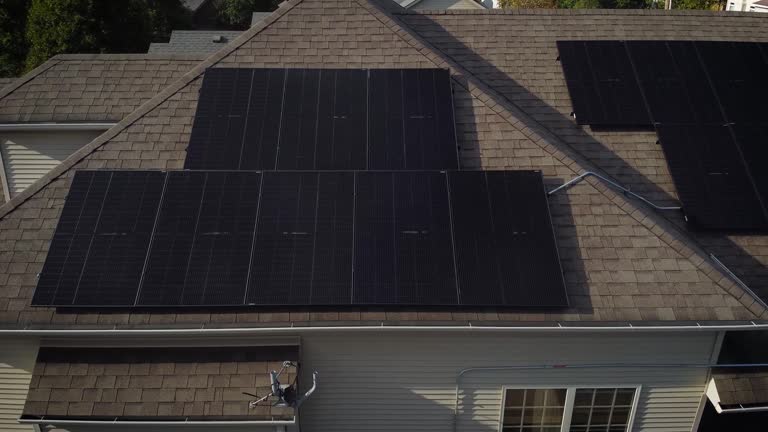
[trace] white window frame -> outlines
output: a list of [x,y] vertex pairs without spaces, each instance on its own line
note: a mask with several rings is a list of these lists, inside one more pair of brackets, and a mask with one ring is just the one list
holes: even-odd
[[506,403],[507,390],[565,389],[567,391],[561,427],[561,432],[568,432],[570,428],[570,424],[573,410],[576,390],[581,389],[626,389],[633,388],[635,391],[628,419],[627,432],[632,432],[637,408],[642,389],[642,385],[638,384],[602,384],[598,385],[590,384],[582,385],[512,385],[502,386],[501,403],[498,427],[498,432],[503,432],[504,410]]

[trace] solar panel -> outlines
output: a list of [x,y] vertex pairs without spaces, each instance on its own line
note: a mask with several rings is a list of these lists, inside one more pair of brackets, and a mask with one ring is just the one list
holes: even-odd
[[453,169],[458,166],[450,77],[448,70],[433,69],[391,70],[343,69],[239,69],[211,68],[205,72],[185,165],[185,169],[271,170]]
[[399,304],[454,305],[458,303],[456,291],[450,222],[445,174],[437,172],[361,172],[356,175],[355,236],[355,275],[352,302],[358,304]]
[[129,172],[87,171],[76,173],[38,284],[39,288],[33,298],[32,304],[81,305],[132,305],[137,290],[165,175],[159,172],[133,171]]
[[634,72],[632,64],[624,43],[620,41],[558,41],[557,45],[560,53],[560,59],[565,75],[578,123],[603,126],[634,126],[651,124]]
[[759,125],[749,124],[739,124],[731,127],[737,143],[747,167],[748,172],[764,208],[768,205],[768,170],[765,169],[765,161],[768,161],[768,124]]
[[191,136],[185,167],[189,169],[236,169],[240,161],[246,124],[252,82],[254,74],[252,69],[209,68],[205,73]]
[[765,210],[756,192],[738,149],[727,126],[718,125],[667,126],[659,125],[657,131],[689,223],[696,228],[705,229],[757,230],[768,227]]
[[248,288],[248,304],[288,305],[293,304],[309,304],[314,241],[315,219],[317,205],[318,175],[313,172],[266,172],[264,177],[261,195],[259,216],[254,247],[250,281]]
[[563,293],[558,301],[555,286],[562,281],[540,173],[495,173],[427,171],[234,171],[113,172],[99,171],[77,173],[34,297],[35,305],[78,306],[162,307],[272,305],[333,306],[353,305],[454,306],[522,306],[559,307],[567,305]]
[[735,42],[697,42],[696,46],[703,64],[707,71],[728,120],[735,123],[746,122],[765,122],[764,109],[765,101],[768,96],[768,84],[764,82],[768,73],[768,63],[763,56],[759,45],[755,43]]
[[453,222],[455,227],[456,259],[459,264],[458,279],[461,304],[490,305],[498,304],[515,307],[563,307],[568,303],[541,175],[538,171],[451,172],[449,176]]
[[[277,151],[281,128],[281,121],[283,113],[283,97],[285,89],[286,75],[285,70],[271,69],[255,69],[251,91],[242,150],[239,164],[227,168],[232,169],[250,170],[267,169],[275,169],[277,162]],[[186,165],[185,168],[192,168]],[[208,168],[204,166],[200,169]]]
[[260,174],[252,172],[174,172],[169,174],[168,181],[149,255],[147,268],[138,304],[147,306],[166,305],[238,305],[243,304],[259,195]]

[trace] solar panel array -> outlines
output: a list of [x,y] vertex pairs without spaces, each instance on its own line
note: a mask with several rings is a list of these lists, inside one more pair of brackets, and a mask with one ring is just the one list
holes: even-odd
[[540,171],[481,172],[477,171],[182,171],[78,171],[75,176],[32,302],[36,305],[146,307],[275,305],[338,306],[346,305],[560,307],[568,305]]
[[210,68],[205,73],[185,164],[186,169],[255,170],[279,170],[458,169],[458,157],[453,112],[450,76],[446,69],[344,70]]
[[558,41],[558,48],[578,123],[596,126],[655,126],[689,223],[693,228],[714,230],[753,231],[768,229],[768,176],[762,166],[768,155],[768,118],[764,109],[768,94],[768,44],[745,42],[663,41]]

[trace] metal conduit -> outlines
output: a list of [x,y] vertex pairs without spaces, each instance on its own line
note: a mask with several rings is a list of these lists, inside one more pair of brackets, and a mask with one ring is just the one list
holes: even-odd
[[475,367],[462,369],[456,376],[455,385],[455,400],[453,418],[453,432],[457,432],[458,415],[459,405],[459,395],[461,380],[463,376],[471,372],[482,371],[523,370],[550,369],[584,369],[607,368],[711,368],[715,367],[720,368],[743,368],[768,367],[768,363],[742,364],[668,364],[614,363],[607,363],[603,364],[549,364],[527,365]]
[[681,210],[682,206],[660,206],[652,202],[638,194],[595,172],[588,171],[583,173],[580,175],[548,192],[547,195],[550,196],[559,191],[568,188],[581,181],[585,178],[591,176],[597,177],[625,194],[629,195],[641,201],[658,210],[666,211],[675,210]]

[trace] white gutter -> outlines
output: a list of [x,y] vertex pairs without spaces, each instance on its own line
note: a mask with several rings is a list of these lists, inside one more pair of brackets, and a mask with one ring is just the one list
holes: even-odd
[[707,325],[703,324],[671,326],[637,326],[629,323],[619,326],[570,326],[557,323],[551,326],[488,326],[471,324],[458,326],[402,326],[385,324],[364,326],[295,326],[239,328],[202,328],[157,329],[120,329],[116,327],[105,329],[0,329],[0,336],[70,336],[75,337],[110,336],[238,336],[285,333],[290,334],[333,332],[450,332],[517,333],[600,332],[676,332],[699,331],[735,331],[768,330],[768,323],[762,324],[752,322],[748,324],[718,325]]
[[222,426],[250,426],[295,425],[295,416],[294,419],[289,421],[260,421],[256,420],[252,421],[218,421],[214,420],[206,421],[149,421],[111,420],[74,420],[42,419],[28,419],[18,418],[18,422],[24,424],[52,425],[56,426],[61,425],[102,425],[145,426],[213,426],[217,427]]
[[50,131],[73,130],[83,131],[98,130],[103,130],[105,131],[116,125],[116,123],[0,123],[0,131]]

